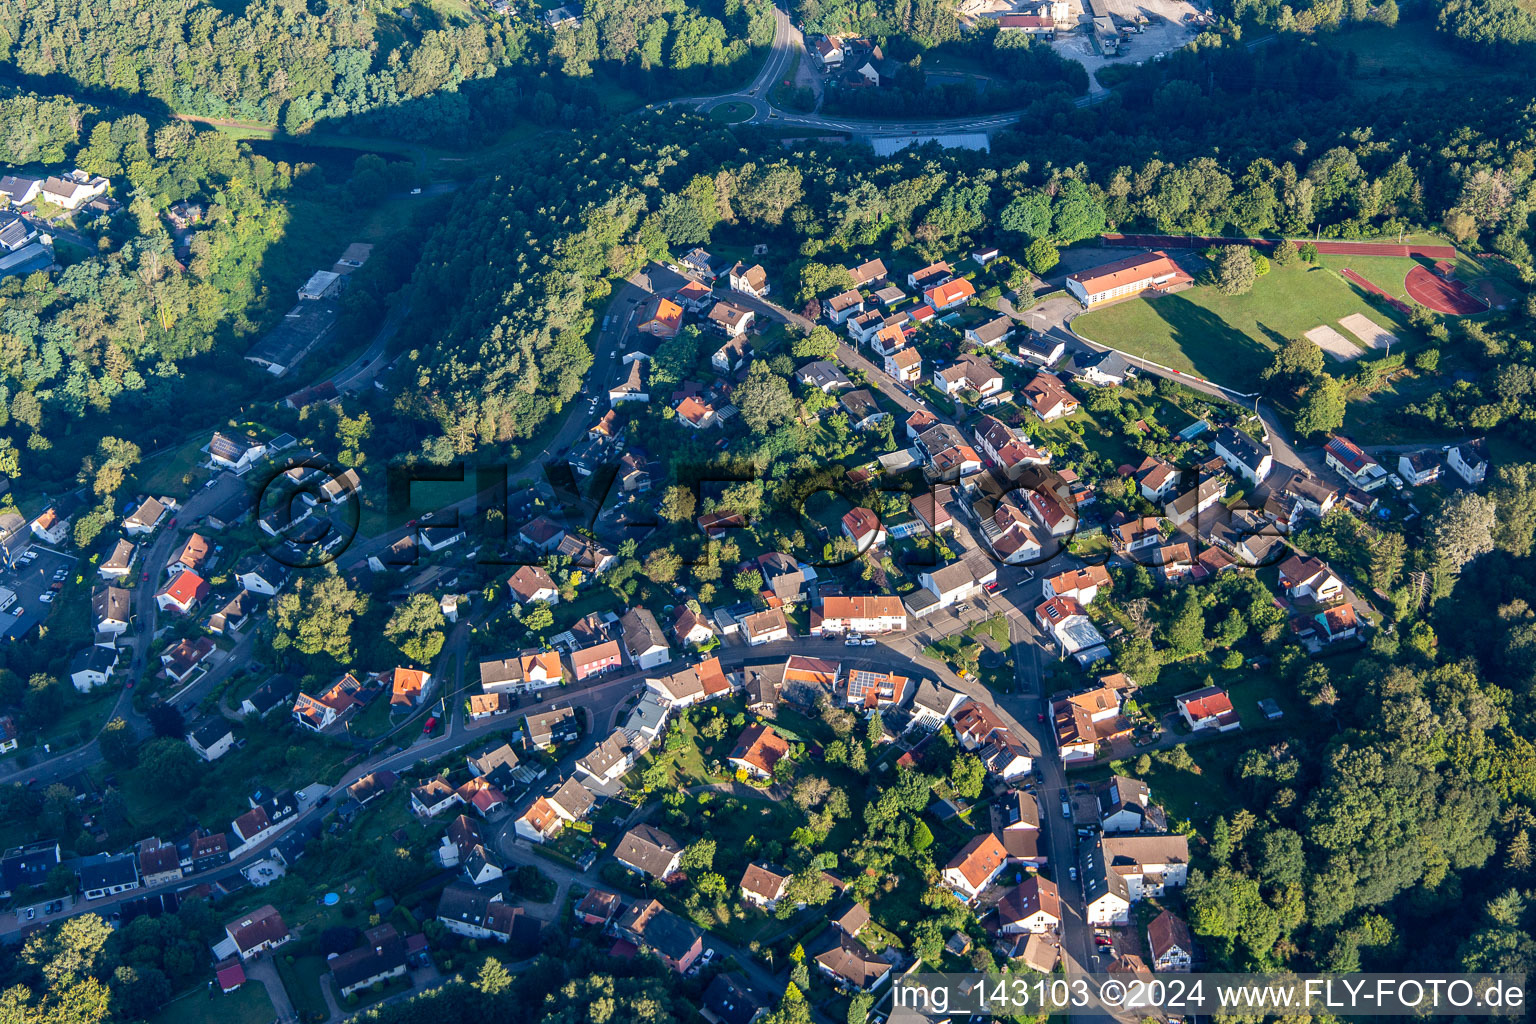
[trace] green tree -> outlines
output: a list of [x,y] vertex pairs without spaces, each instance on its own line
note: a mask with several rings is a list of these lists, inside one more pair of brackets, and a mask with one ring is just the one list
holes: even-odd
[[1337,430],[1343,424],[1347,402],[1344,386],[1340,380],[1324,373],[1308,388],[1303,396],[1295,421],[1295,428],[1299,434],[1313,437]]
[[554,625],[554,618],[553,613],[547,602],[534,602],[523,615],[522,624],[530,631],[538,633],[548,629]]
[[980,796],[985,784],[986,768],[976,754],[964,753],[955,758],[950,767],[950,782],[957,794],[967,799],[974,799]]
[[712,868],[716,850],[716,842],[711,838],[705,837],[696,840],[684,849],[679,857],[679,868],[685,872],[698,871],[706,871]]
[[384,635],[411,661],[420,665],[428,665],[441,650],[445,639],[442,629],[446,621],[442,613],[439,600],[429,593],[413,595],[394,610],[384,627]]
[[1044,238],[1035,238],[1025,249],[1022,255],[1023,261],[1030,271],[1039,277],[1048,273],[1060,263],[1059,251],[1053,243]]
[[165,737],[152,740],[143,745],[139,752],[138,774],[156,791],[163,793],[182,793],[194,788],[202,771],[202,762],[190,746],[181,740]]
[[773,428],[789,421],[796,416],[796,403],[786,380],[774,374],[763,361],[751,363],[747,379],[737,387],[732,396],[744,423],[753,433],[766,434]]
[[663,493],[658,512],[663,519],[674,524],[690,522],[694,517],[697,504],[696,496],[690,488],[682,485],[671,485]]
[[1245,245],[1222,246],[1218,255],[1215,270],[1215,279],[1217,288],[1222,294],[1229,295],[1245,294],[1252,289],[1258,275],[1252,248]]
[[798,359],[829,359],[837,350],[840,340],[824,325],[817,325],[808,334],[795,338],[792,347],[792,353]]
[[1178,609],[1165,629],[1166,639],[1173,651],[1180,656],[1192,655],[1204,649],[1205,643],[1205,623],[1200,601],[1193,589],[1186,589]]
[[137,763],[137,747],[131,730],[124,719],[117,717],[108,722],[99,736],[100,748],[103,758],[116,767],[123,768],[131,767]]

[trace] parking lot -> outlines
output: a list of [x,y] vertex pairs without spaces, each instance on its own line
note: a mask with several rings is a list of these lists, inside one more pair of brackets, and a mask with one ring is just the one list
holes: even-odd
[[[43,595],[54,593],[53,585],[57,582],[69,583],[68,576],[75,571],[77,559],[39,545],[34,545],[18,558],[18,564],[12,569],[0,571],[0,586],[15,593],[15,604],[0,613],[0,639],[13,640],[22,635],[48,616],[52,609],[52,602],[40,600]],[[55,576],[62,570],[65,575],[65,580],[56,580]],[[21,565],[22,559],[30,559],[29,563]]]

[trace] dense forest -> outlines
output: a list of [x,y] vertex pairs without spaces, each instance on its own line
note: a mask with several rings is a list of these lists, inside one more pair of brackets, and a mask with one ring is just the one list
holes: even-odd
[[696,89],[743,73],[737,64],[772,38],[771,6],[764,0],[725,0],[721,8],[639,0],[600,0],[589,4],[582,24],[551,31],[540,21],[475,15],[462,24],[446,23],[433,10],[355,0],[310,5],[257,0],[235,16],[204,0],[23,0],[0,7],[0,62],[35,80],[59,78],[112,96],[149,98],[178,113],[277,124],[294,134],[331,122],[412,139],[464,144],[477,128],[504,126],[522,102],[542,92],[563,103],[572,83],[543,81],[550,70],[577,81],[604,65],[635,86]]

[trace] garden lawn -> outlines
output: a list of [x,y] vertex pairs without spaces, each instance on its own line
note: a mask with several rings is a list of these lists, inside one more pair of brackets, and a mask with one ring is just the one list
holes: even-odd
[[[1241,390],[1251,390],[1259,382],[1259,375],[1282,344],[1321,324],[1335,326],[1340,318],[1360,312],[1402,337],[1408,330],[1402,318],[1367,303],[1360,293],[1331,270],[1298,264],[1275,269],[1257,281],[1250,294],[1225,296],[1209,285],[1154,299],[1134,299],[1082,315],[1073,322],[1073,330],[1092,341]],[[1411,261],[1402,261],[1404,276]]]
[[[258,982],[248,981],[243,986],[228,995],[215,992],[211,999],[201,986],[163,1006],[160,1011],[148,1024],[267,1024],[274,1019],[275,1011],[263,985]],[[326,1013],[323,1002],[320,1009]]]
[[279,952],[276,957],[276,963],[283,985],[301,1020],[307,1019],[313,1014],[320,1018],[328,1018],[330,1012],[321,991],[320,976],[327,971],[325,959],[319,953],[294,958],[294,962],[290,964],[287,957]]

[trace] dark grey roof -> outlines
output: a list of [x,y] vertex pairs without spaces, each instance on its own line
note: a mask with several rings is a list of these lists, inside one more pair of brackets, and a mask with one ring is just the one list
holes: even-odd
[[1269,454],[1268,450],[1248,435],[1229,427],[1222,427],[1217,433],[1213,443],[1247,467],[1256,472],[1264,457]]
[[1109,350],[1102,352],[1075,352],[1067,364],[1067,370],[1075,375],[1080,375],[1093,368],[1097,368],[1103,374],[1122,377],[1128,374],[1132,368],[1128,361],[1118,351]]
[[115,886],[130,885],[138,881],[136,858],[129,853],[114,856],[100,855],[80,861],[78,872],[82,888],[87,891]]
[[106,672],[117,664],[119,657],[116,648],[102,645],[94,645],[76,653],[70,662],[70,675],[84,671]]
[[615,852],[615,857],[627,866],[659,878],[672,860],[673,855],[681,852],[682,846],[667,833],[647,824],[641,824],[633,827],[623,836]]
[[294,694],[298,687],[297,681],[291,676],[281,674],[271,677],[246,698],[256,709],[258,714],[263,715],[284,703]]
[[127,622],[131,609],[131,595],[127,589],[113,586],[99,587],[93,594],[92,605],[94,621],[98,623],[109,620]]
[[215,744],[233,732],[230,722],[221,716],[215,716],[206,720],[191,732],[190,736],[197,744],[205,749]]
[[764,1005],[755,994],[743,976],[732,974],[723,974],[715,977],[703,994],[700,1006],[722,1024],[749,1024]]
[[0,247],[13,251],[26,244],[35,232],[21,217],[14,215],[0,214]]

